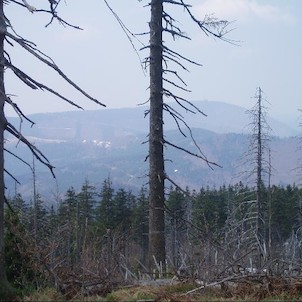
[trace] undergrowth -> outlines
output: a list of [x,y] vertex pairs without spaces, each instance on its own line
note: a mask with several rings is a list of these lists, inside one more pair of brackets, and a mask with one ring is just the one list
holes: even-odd
[[145,301],[166,302],[176,302],[180,301],[184,302],[223,301],[261,301],[265,302],[272,301],[302,301],[302,293],[299,287],[294,285],[289,287],[286,283],[283,287],[280,283],[277,288],[272,285],[268,287],[252,283],[236,284],[229,287],[221,286],[214,288],[210,287],[201,289],[189,295],[188,292],[197,287],[191,283],[180,283],[180,284],[157,286],[131,286],[124,288],[117,289],[109,293],[105,296],[82,296],[79,294],[71,299],[68,299],[63,295],[50,288],[44,289],[22,299],[22,301],[34,302],[39,301],[72,301],[119,302]]

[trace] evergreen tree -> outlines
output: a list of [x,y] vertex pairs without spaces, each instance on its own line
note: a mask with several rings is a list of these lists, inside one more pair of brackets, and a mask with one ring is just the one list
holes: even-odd
[[168,196],[166,204],[167,204],[167,221],[166,226],[167,230],[166,230],[168,242],[170,243],[170,252],[172,261],[174,268],[178,268],[180,261],[179,255],[181,246],[183,246],[188,243],[185,239],[186,231],[185,215],[186,211],[186,199],[183,192],[178,188],[174,189],[170,188],[169,196]]
[[134,240],[140,245],[141,249],[140,255],[139,259],[145,267],[147,264],[148,242],[148,227],[149,229],[148,220],[148,198],[147,189],[144,187],[142,187],[137,198],[135,203],[132,209],[131,222]]
[[288,239],[291,235],[292,231],[300,227],[299,222],[299,214],[300,216],[299,207],[299,191],[297,187],[289,185],[287,185],[286,188],[278,186],[273,186],[272,191],[272,239],[275,246],[279,245]]
[[193,212],[194,222],[199,229],[203,230],[205,234],[210,234],[213,236],[218,238],[221,234],[221,230],[224,225],[226,218],[226,209],[227,207],[226,202],[226,198],[224,197],[225,191],[222,189],[219,190],[206,188],[207,189],[201,189],[199,193],[196,197],[194,201],[194,205]]
[[76,193],[73,187],[72,187],[67,190],[65,197],[65,199],[60,203],[58,211],[59,220],[61,224],[67,223],[75,219],[76,215],[77,207],[77,198]]
[[47,233],[47,210],[45,207],[44,202],[41,195],[37,192],[34,198],[34,201],[29,211],[30,226],[29,227],[30,231],[33,235],[36,241],[42,243],[44,240]]
[[99,227],[101,231],[101,233],[105,233],[107,229],[111,229],[114,228],[116,222],[115,221],[113,216],[114,208],[113,195],[114,197],[114,190],[112,187],[112,183],[109,177],[104,180],[101,190],[100,195],[100,202],[99,206],[97,210],[97,222]]
[[6,210],[6,214],[5,217],[7,225],[5,235],[5,258],[7,270],[7,277],[9,282],[16,288],[20,290],[25,293],[35,287],[36,272],[33,257],[33,243],[28,235],[26,228],[20,220],[20,213],[14,212],[9,211],[11,210]]
[[111,234],[116,236],[118,239],[116,240],[115,249],[118,249],[120,253],[124,256],[126,256],[126,254],[129,250],[132,243],[131,232],[130,234],[131,226],[131,221],[130,221],[133,202],[133,197],[131,193],[127,192],[123,189],[118,189],[113,198],[113,211],[111,214],[113,218],[114,222],[112,225],[112,230]]
[[86,180],[84,184],[83,184],[80,192],[77,196],[77,199],[79,204],[80,218],[80,222],[81,224],[86,223],[91,224],[95,219],[94,209],[96,206],[96,188],[90,184],[88,180]]
[[28,226],[29,220],[29,207],[28,205],[20,193],[17,193],[15,197],[11,199],[8,200],[13,209],[18,215],[21,223]]
[[125,232],[129,230],[130,226],[131,206],[130,202],[131,194],[127,193],[124,189],[121,189],[117,190],[113,198],[113,210],[111,214],[113,218],[114,222],[113,224],[113,228],[117,228],[119,226],[121,227],[119,228],[125,231]]
[[94,232],[94,226],[96,219],[95,215],[96,201],[97,194],[96,193],[96,188],[90,184],[88,180],[86,180],[82,187],[82,188],[79,194],[77,194],[77,212],[76,216],[77,230],[77,257],[79,257],[79,254],[86,246],[87,241]]
[[73,187],[72,187],[67,190],[65,197],[61,203],[58,210],[58,232],[62,240],[60,240],[59,253],[62,257],[66,259],[67,267],[72,268],[79,258],[80,251],[79,240],[80,233],[79,226],[78,207],[78,203],[76,193]]

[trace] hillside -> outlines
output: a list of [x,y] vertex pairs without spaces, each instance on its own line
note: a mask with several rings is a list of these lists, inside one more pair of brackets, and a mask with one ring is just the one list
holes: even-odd
[[[98,187],[108,175],[117,187],[127,187],[135,191],[147,182],[147,174],[148,164],[145,160],[147,153],[147,144],[143,144],[147,139],[148,120],[144,118],[144,107],[137,108],[43,114],[29,116],[37,124],[32,128],[22,123],[22,128],[27,137],[44,153],[55,167],[56,181],[52,177],[47,169],[39,163],[36,163],[38,190],[41,194],[49,195],[57,191],[56,182],[60,192],[64,194],[70,186],[74,186],[78,191],[86,178]],[[166,168],[168,173],[180,185],[198,189],[202,186],[219,186],[225,184],[235,183],[244,178],[241,172],[247,168],[242,163],[242,154],[246,151],[247,137],[244,133],[248,130],[245,126],[249,123],[244,108],[217,102],[200,102],[196,104],[206,112],[209,117],[204,117],[200,115],[185,114],[187,123],[192,126],[195,139],[209,160],[213,161],[223,167],[211,170],[205,163],[182,152],[169,147],[166,151]],[[294,169],[298,163],[297,139],[291,136],[296,133],[293,129],[273,119],[268,121],[275,132],[279,134],[282,138],[274,137],[272,141],[272,162],[274,169],[272,182],[276,184],[290,184],[297,181]],[[32,195],[32,173],[28,166],[8,154],[6,154],[6,167],[22,184],[16,187],[19,192],[28,197]],[[166,139],[196,152],[190,139],[180,135],[171,119],[165,119]],[[33,159],[28,150],[14,139],[7,136],[6,148],[14,152],[31,164]],[[15,185],[11,178],[7,177],[6,182],[9,194],[15,194]],[[13,119],[13,123],[18,124],[18,119]]]
[[[29,124],[24,122],[22,125],[23,130],[26,135],[42,138],[65,140],[90,139],[111,140],[116,137],[117,139],[126,135],[144,133],[148,132],[148,118],[144,118],[144,114],[148,107],[140,106],[134,108],[112,109],[103,109],[91,111],[76,111],[53,113],[34,114],[29,117],[37,124],[33,127]],[[207,101],[193,102],[199,109],[207,115],[206,117],[199,114],[193,114],[181,109],[179,111],[183,116],[187,123],[193,128],[200,128],[212,131],[218,133],[246,133],[249,131],[248,126],[249,122],[246,108],[221,102]],[[268,122],[272,130],[272,135],[282,137],[294,136],[298,134],[297,130],[275,119],[268,117]],[[165,130],[170,130],[177,129],[177,126],[172,118],[165,113]],[[9,121],[19,127],[19,118],[11,118]],[[180,108],[173,104],[171,105],[176,109]]]

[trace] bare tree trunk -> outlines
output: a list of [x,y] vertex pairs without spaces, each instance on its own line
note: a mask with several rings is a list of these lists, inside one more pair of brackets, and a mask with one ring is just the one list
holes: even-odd
[[271,166],[271,149],[268,150],[269,160],[269,166],[268,185],[268,256],[269,260],[271,260],[272,252],[272,199],[271,180],[272,169]]
[[154,266],[153,257],[165,267],[165,235],[164,212],[164,181],[165,177],[164,168],[163,146],[164,142],[163,137],[163,70],[162,66],[163,56],[162,26],[163,4],[161,0],[151,0],[151,7],[150,36],[150,121],[149,144],[149,259],[150,269]]
[[262,202],[261,197],[262,175],[262,160],[263,162],[262,156],[263,152],[262,147],[262,122],[261,124],[262,118],[262,103],[261,88],[259,88],[258,93],[258,108],[257,135],[257,177],[256,186],[257,212],[257,216],[258,214],[257,221],[257,231],[258,235],[262,235],[261,231],[262,219]]
[[[193,113],[197,112],[203,114],[201,110],[185,99],[175,94],[171,91],[163,86],[163,81],[166,81],[176,88],[182,91],[189,92],[184,82],[177,72],[168,68],[169,62],[185,69],[181,62],[183,60],[198,65],[199,64],[170,49],[164,45],[163,38],[163,32],[170,34],[173,38],[177,37],[182,38],[188,38],[177,25],[173,25],[176,21],[170,14],[165,12],[163,3],[167,3],[173,6],[177,5],[183,8],[190,18],[206,35],[210,35],[222,40],[227,40],[224,37],[227,32],[226,28],[229,22],[222,20],[217,20],[207,16],[203,21],[199,21],[190,10],[191,5],[186,4],[184,1],[150,0],[148,7],[151,7],[151,19],[149,23],[150,31],[150,37],[149,46],[143,49],[150,48],[150,56],[145,59],[144,64],[149,65],[150,75],[150,88],[149,133],[149,254],[148,252],[150,270],[155,266],[154,257],[156,261],[156,267],[162,267],[165,271],[165,261],[166,257],[165,242],[165,232],[164,185],[165,179],[169,180],[175,185],[171,178],[165,174],[163,148],[165,144],[205,161],[209,166],[213,165],[218,166],[218,165],[207,160],[194,139],[190,128],[179,113],[163,101],[163,94],[175,100],[182,108]],[[192,153],[191,151],[173,144],[163,138],[163,110],[167,111],[175,121],[181,133],[186,136],[180,128],[182,125],[188,130],[194,144],[198,150],[197,154]],[[106,4],[117,20],[120,25],[126,33],[127,37],[133,46],[131,35],[128,34],[128,30],[105,0]],[[177,81],[180,81],[180,84],[170,79],[168,75],[175,76]]]
[[5,96],[4,79],[4,41],[6,30],[6,26],[3,9],[3,0],[1,0],[0,3],[0,145],[0,206],[0,287],[6,280],[5,260],[4,249],[4,209],[5,195],[4,172],[4,132],[6,124],[5,120],[6,121],[4,113]]
[[263,114],[262,110],[263,106],[262,101],[262,91],[260,87],[258,89],[258,102],[257,100],[258,109],[257,116],[258,114],[257,123],[257,172],[256,189],[257,211],[257,221],[256,230],[259,242],[260,242],[259,261],[259,267],[261,267],[263,259],[266,256],[262,254],[261,250],[264,251],[265,245],[264,222],[263,211],[262,188],[263,182],[262,178],[263,168],[262,162],[263,164],[263,135],[262,131],[264,126],[263,123]]
[[33,223],[34,225],[34,239],[36,244],[37,244],[38,232],[38,202],[36,186],[36,175],[35,162],[35,158],[33,154],[33,166],[32,170],[33,178],[33,193],[34,211]]
[[[257,132],[257,172],[256,189],[257,211],[256,232],[261,245],[263,244],[262,239],[263,234],[262,233],[262,204],[261,195],[262,173],[262,128],[261,119],[262,115],[261,94],[261,88],[259,88],[258,93],[258,111]],[[259,254],[259,267],[261,267],[262,258],[261,251]]]
[[79,204],[79,200],[77,197],[76,204],[76,249],[75,262],[75,266],[77,267],[80,261],[80,213]]

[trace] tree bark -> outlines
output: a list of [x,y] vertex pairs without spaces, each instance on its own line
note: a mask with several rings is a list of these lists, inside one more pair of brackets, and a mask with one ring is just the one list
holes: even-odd
[[4,113],[5,96],[4,79],[4,40],[6,32],[6,26],[3,9],[3,0],[0,0],[0,145],[0,206],[0,285],[6,282],[5,258],[4,251],[4,209],[5,195],[4,172],[4,132],[6,125],[6,121]]
[[163,70],[162,66],[163,62],[162,19],[163,11],[163,4],[162,0],[151,0],[151,7],[150,36],[150,101],[149,158],[149,261],[150,269],[154,268],[154,259],[165,268],[165,235],[164,212],[164,181],[165,177],[164,168],[163,146],[164,142],[163,137]]

